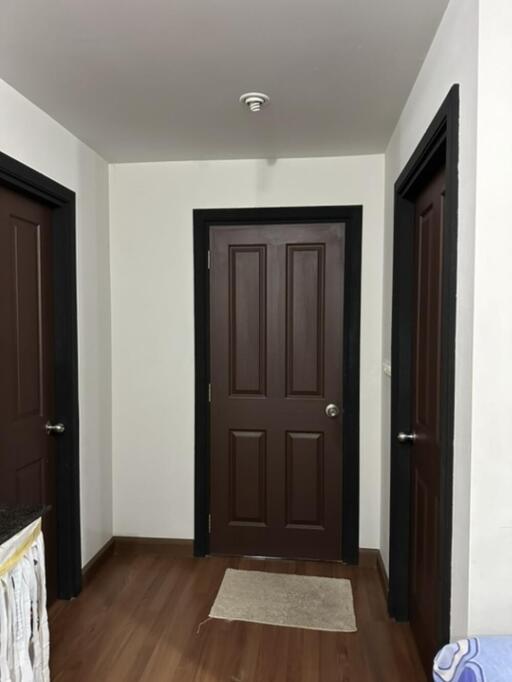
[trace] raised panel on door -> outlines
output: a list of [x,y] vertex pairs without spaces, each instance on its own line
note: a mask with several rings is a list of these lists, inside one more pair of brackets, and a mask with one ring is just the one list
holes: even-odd
[[43,317],[40,258],[41,254],[40,225],[12,215],[10,224],[13,254],[12,286],[14,321],[11,330],[14,342],[16,373],[16,419],[42,414],[43,409],[42,402],[42,363],[44,351],[43,344],[42,315]]
[[47,502],[45,492],[45,482],[44,461],[40,458],[21,467],[16,470],[16,480],[15,482],[17,503],[24,506],[34,506],[41,505]]
[[437,394],[439,373],[440,295],[439,267],[440,261],[440,251],[439,229],[435,222],[440,219],[439,206],[429,203],[419,216],[417,231],[417,275],[416,308],[415,363],[417,374],[415,401],[415,420],[417,425],[437,438],[439,433],[439,419]]
[[264,395],[266,391],[266,251],[265,245],[253,246],[231,245],[229,249],[229,325],[230,329],[229,346],[229,377],[230,393],[234,395]]
[[287,281],[286,304],[286,392],[288,396],[323,396],[324,382],[324,335],[325,325],[324,321],[325,301],[325,244],[288,244],[286,252],[286,269]]
[[324,439],[322,433],[287,432],[286,437],[286,522],[288,528],[297,527],[313,529],[322,529],[324,525],[325,502],[324,495]]
[[230,516],[229,524],[234,525],[265,525],[267,516],[266,433],[261,431],[248,431],[232,430],[229,436],[229,469],[230,485],[229,494]]

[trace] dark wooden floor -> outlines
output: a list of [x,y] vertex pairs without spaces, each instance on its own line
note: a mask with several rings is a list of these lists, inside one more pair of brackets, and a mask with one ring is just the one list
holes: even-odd
[[[53,682],[382,682],[425,682],[408,626],[391,622],[386,615],[385,602],[376,567],[367,560],[359,568],[327,563],[215,558],[175,558],[140,549],[135,553],[124,552],[109,557],[79,597],[72,602],[58,602],[51,610],[51,665]],[[350,578],[353,586],[358,627],[358,633],[341,634],[214,620],[204,622],[227,567]]]

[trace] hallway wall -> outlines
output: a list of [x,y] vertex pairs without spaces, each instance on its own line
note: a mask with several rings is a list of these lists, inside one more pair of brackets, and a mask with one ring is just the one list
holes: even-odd
[[382,260],[384,197],[384,159],[383,155],[337,158],[186,162],[112,165],[110,170],[113,376],[114,516],[115,534],[122,535],[185,538],[193,537],[194,387],[194,352],[192,215],[193,208],[363,204],[363,225],[361,393],[361,546],[378,547],[380,540],[380,422],[382,319]]
[[469,626],[470,633],[487,634],[512,634],[512,591],[510,578],[512,562],[512,457],[511,453],[512,433],[512,284],[511,273],[512,251],[512,231],[510,223],[512,138],[510,124],[512,105],[512,3],[508,0],[489,0],[480,3],[479,22],[477,180],[475,267],[474,343],[473,374],[472,452]]

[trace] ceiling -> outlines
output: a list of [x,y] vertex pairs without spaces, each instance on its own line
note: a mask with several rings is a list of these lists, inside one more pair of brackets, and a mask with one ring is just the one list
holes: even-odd
[[[383,152],[449,0],[38,0],[3,0],[0,33],[0,76],[111,162],[138,161],[323,156]],[[259,114],[252,114],[238,103],[239,96],[250,89],[269,93],[272,103]]]

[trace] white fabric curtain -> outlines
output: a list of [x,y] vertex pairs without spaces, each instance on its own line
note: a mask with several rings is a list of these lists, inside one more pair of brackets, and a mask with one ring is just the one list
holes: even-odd
[[44,543],[40,518],[0,546],[0,682],[49,682],[49,636],[46,606],[45,566],[44,557]]

